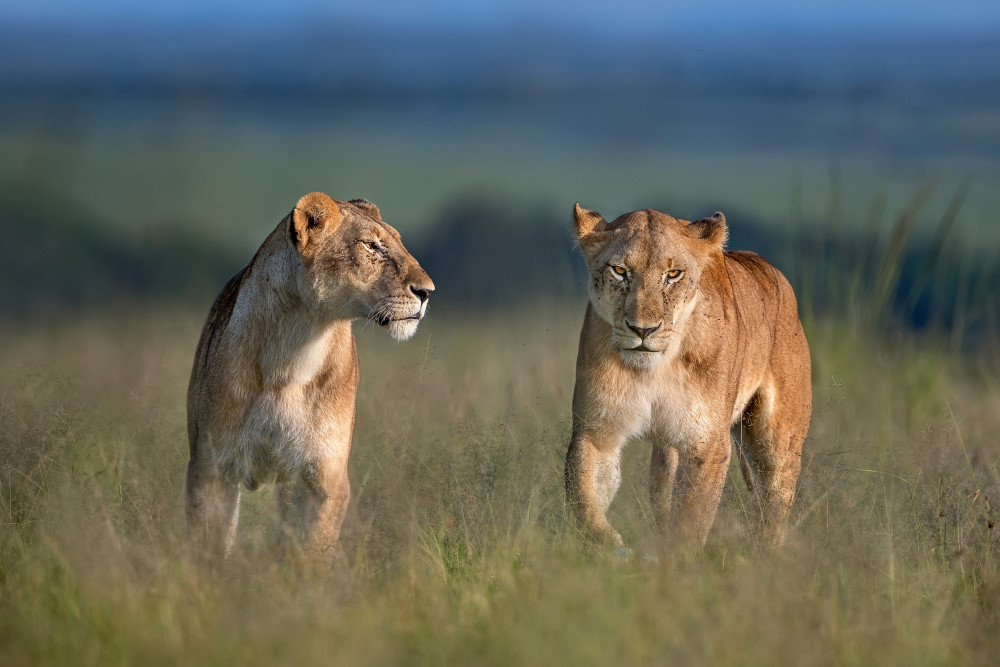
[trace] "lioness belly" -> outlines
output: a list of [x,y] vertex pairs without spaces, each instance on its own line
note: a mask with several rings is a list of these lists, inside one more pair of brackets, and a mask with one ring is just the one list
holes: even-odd
[[281,483],[293,477],[317,460],[347,459],[350,439],[350,418],[344,420],[336,406],[314,404],[301,396],[261,394],[247,414],[238,432],[233,439],[235,447],[215,447],[217,459],[227,479],[234,483],[244,483],[249,488],[254,489],[265,483]]

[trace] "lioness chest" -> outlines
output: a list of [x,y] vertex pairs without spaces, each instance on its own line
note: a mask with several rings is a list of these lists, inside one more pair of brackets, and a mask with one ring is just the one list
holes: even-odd
[[669,444],[680,449],[706,440],[719,423],[720,417],[724,422],[727,416],[720,416],[716,405],[678,364],[669,364],[640,379],[631,371],[611,362],[605,367],[592,374],[587,383],[586,420],[592,423],[599,422],[610,432],[620,433],[623,438],[646,438]]
[[352,340],[339,343],[347,350],[331,349],[330,341],[324,340],[322,350],[303,348],[301,361],[288,367],[281,377],[268,376],[267,352],[255,363],[255,372],[241,377],[236,374],[222,376],[224,391],[233,405],[242,407],[228,412],[229,417],[214,430],[215,452],[220,465],[234,481],[280,482],[290,477],[317,458],[348,458],[358,375]]

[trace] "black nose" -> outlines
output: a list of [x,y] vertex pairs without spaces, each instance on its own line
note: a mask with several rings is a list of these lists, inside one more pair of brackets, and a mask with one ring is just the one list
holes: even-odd
[[434,290],[431,288],[424,288],[418,287],[414,285],[410,285],[410,290],[419,298],[422,303],[428,300],[430,294]]
[[654,327],[648,327],[646,328],[638,327],[626,321],[628,327],[638,335],[643,340],[660,329],[662,325],[662,321]]

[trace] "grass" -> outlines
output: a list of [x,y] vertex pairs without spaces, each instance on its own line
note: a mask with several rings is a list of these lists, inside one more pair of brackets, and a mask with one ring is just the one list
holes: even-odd
[[274,497],[270,490],[244,496],[239,553],[218,568],[199,567],[183,550],[181,493],[186,455],[183,394],[203,312],[183,306],[95,314],[46,327],[10,327],[0,333],[0,651],[6,664],[228,663],[283,664],[600,664],[604,663],[993,664],[1000,648],[1000,541],[993,526],[1000,501],[1000,383],[996,356],[958,357],[944,342],[868,334],[827,319],[806,321],[814,358],[814,415],[787,547],[769,552],[754,542],[744,510],[748,500],[737,468],[732,468],[718,519],[703,554],[648,562],[653,532],[645,491],[649,445],[636,442],[627,449],[622,484],[611,518],[637,550],[630,564],[584,547],[566,520],[562,484],[576,341],[584,304],[546,304],[474,315],[433,311],[414,340],[398,345],[371,327],[358,331],[362,372],[351,472],[353,500],[345,526],[343,562],[319,573],[303,573],[273,558]]

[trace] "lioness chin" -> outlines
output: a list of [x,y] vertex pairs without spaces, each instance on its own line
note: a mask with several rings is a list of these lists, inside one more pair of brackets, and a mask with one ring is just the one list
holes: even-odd
[[623,547],[622,539],[605,515],[621,481],[620,455],[625,442],[635,436],[653,441],[649,483],[651,507],[661,535],[671,542],[704,544],[716,514],[730,461],[731,439],[735,444],[743,476],[754,497],[766,539],[781,542],[799,474],[801,450],[811,416],[810,355],[791,286],[777,269],[755,253],[724,251],[728,228],[722,213],[690,223],[653,210],[631,212],[609,223],[598,214],[575,205],[576,234],[590,271],[589,301],[580,338],[573,403],[573,431],[564,473],[569,504],[580,526],[594,539]]
[[228,552],[235,536],[241,483],[252,491],[267,481],[278,483],[277,501],[284,534],[291,546],[308,551],[323,551],[336,543],[349,499],[348,467],[359,375],[352,320],[362,318],[375,322],[400,341],[412,336],[425,313],[434,284],[403,245],[397,231],[381,220],[378,208],[365,200],[337,201],[320,192],[304,196],[261,245],[250,264],[231,279],[214,302],[198,343],[187,398],[190,456],[186,480],[186,513],[191,536],[213,552]]

